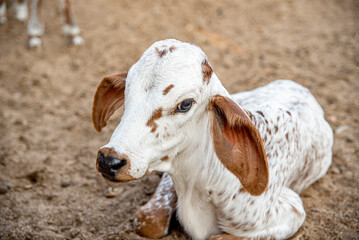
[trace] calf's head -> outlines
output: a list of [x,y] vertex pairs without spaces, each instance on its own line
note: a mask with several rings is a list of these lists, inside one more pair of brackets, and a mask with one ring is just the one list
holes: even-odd
[[109,142],[99,150],[97,161],[97,169],[106,179],[116,182],[122,182],[137,179],[154,170],[173,172],[174,160],[183,152],[187,150],[194,151],[206,135],[205,132],[210,133],[215,154],[225,167],[236,176],[247,191],[254,195],[259,195],[265,190],[268,182],[268,169],[266,156],[261,138],[257,130],[241,107],[232,100],[213,71],[206,56],[199,47],[175,40],[165,40],[154,43],[143,55],[137,63],[132,66],[128,73],[110,76],[103,79],[97,89],[94,100],[92,117],[94,125],[97,131],[101,131],[110,117],[120,106],[124,105],[124,113]]

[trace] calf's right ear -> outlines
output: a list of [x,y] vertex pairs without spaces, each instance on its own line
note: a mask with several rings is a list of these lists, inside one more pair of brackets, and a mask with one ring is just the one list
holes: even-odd
[[115,111],[124,104],[124,99],[125,81],[128,73],[120,73],[120,74],[104,77],[101,82],[97,88],[94,98],[92,112],[92,120],[95,128],[99,133],[102,128],[106,126],[106,122]]

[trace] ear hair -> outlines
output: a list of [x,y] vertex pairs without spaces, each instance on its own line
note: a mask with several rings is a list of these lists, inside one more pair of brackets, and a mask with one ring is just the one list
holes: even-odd
[[211,129],[213,145],[217,156],[224,166],[238,178],[246,191],[253,195],[259,195],[265,191],[267,187],[269,179],[268,165],[262,140],[258,131],[243,110],[234,101],[229,98],[217,95],[210,100],[209,109],[211,113]]
[[127,76],[127,73],[122,73],[116,75],[108,76],[103,79],[97,88],[94,98],[92,112],[92,120],[95,128],[99,133],[102,128],[106,126],[106,122],[115,111],[116,110],[123,105],[124,101],[125,80]]

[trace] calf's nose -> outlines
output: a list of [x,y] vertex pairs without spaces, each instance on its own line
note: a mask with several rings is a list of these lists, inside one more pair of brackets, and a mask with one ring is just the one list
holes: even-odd
[[128,164],[128,160],[124,157],[120,157],[113,149],[105,148],[104,148],[99,151],[97,158],[97,166],[98,170],[103,176],[112,180],[121,169]]

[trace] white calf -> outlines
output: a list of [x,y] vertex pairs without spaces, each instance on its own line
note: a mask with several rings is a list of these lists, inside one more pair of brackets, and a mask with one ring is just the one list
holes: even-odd
[[333,138],[332,130],[324,118],[323,111],[310,92],[299,84],[286,80],[280,80],[252,91],[230,95],[213,72],[206,56],[199,47],[175,40],[165,40],[154,43],[131,68],[128,73],[105,77],[100,84],[95,95],[93,110],[93,120],[95,128],[100,131],[117,108],[124,105],[124,113],[108,144],[100,149],[97,161],[97,168],[106,179],[116,182],[124,182],[137,179],[155,170],[165,172],[157,190],[151,200],[136,213],[134,224],[138,233],[149,238],[158,238],[167,234],[169,221],[173,212],[177,209],[178,218],[190,236],[195,239],[271,239],[283,239],[292,236],[304,222],[305,212],[298,192],[307,187],[325,174],[331,162]]

